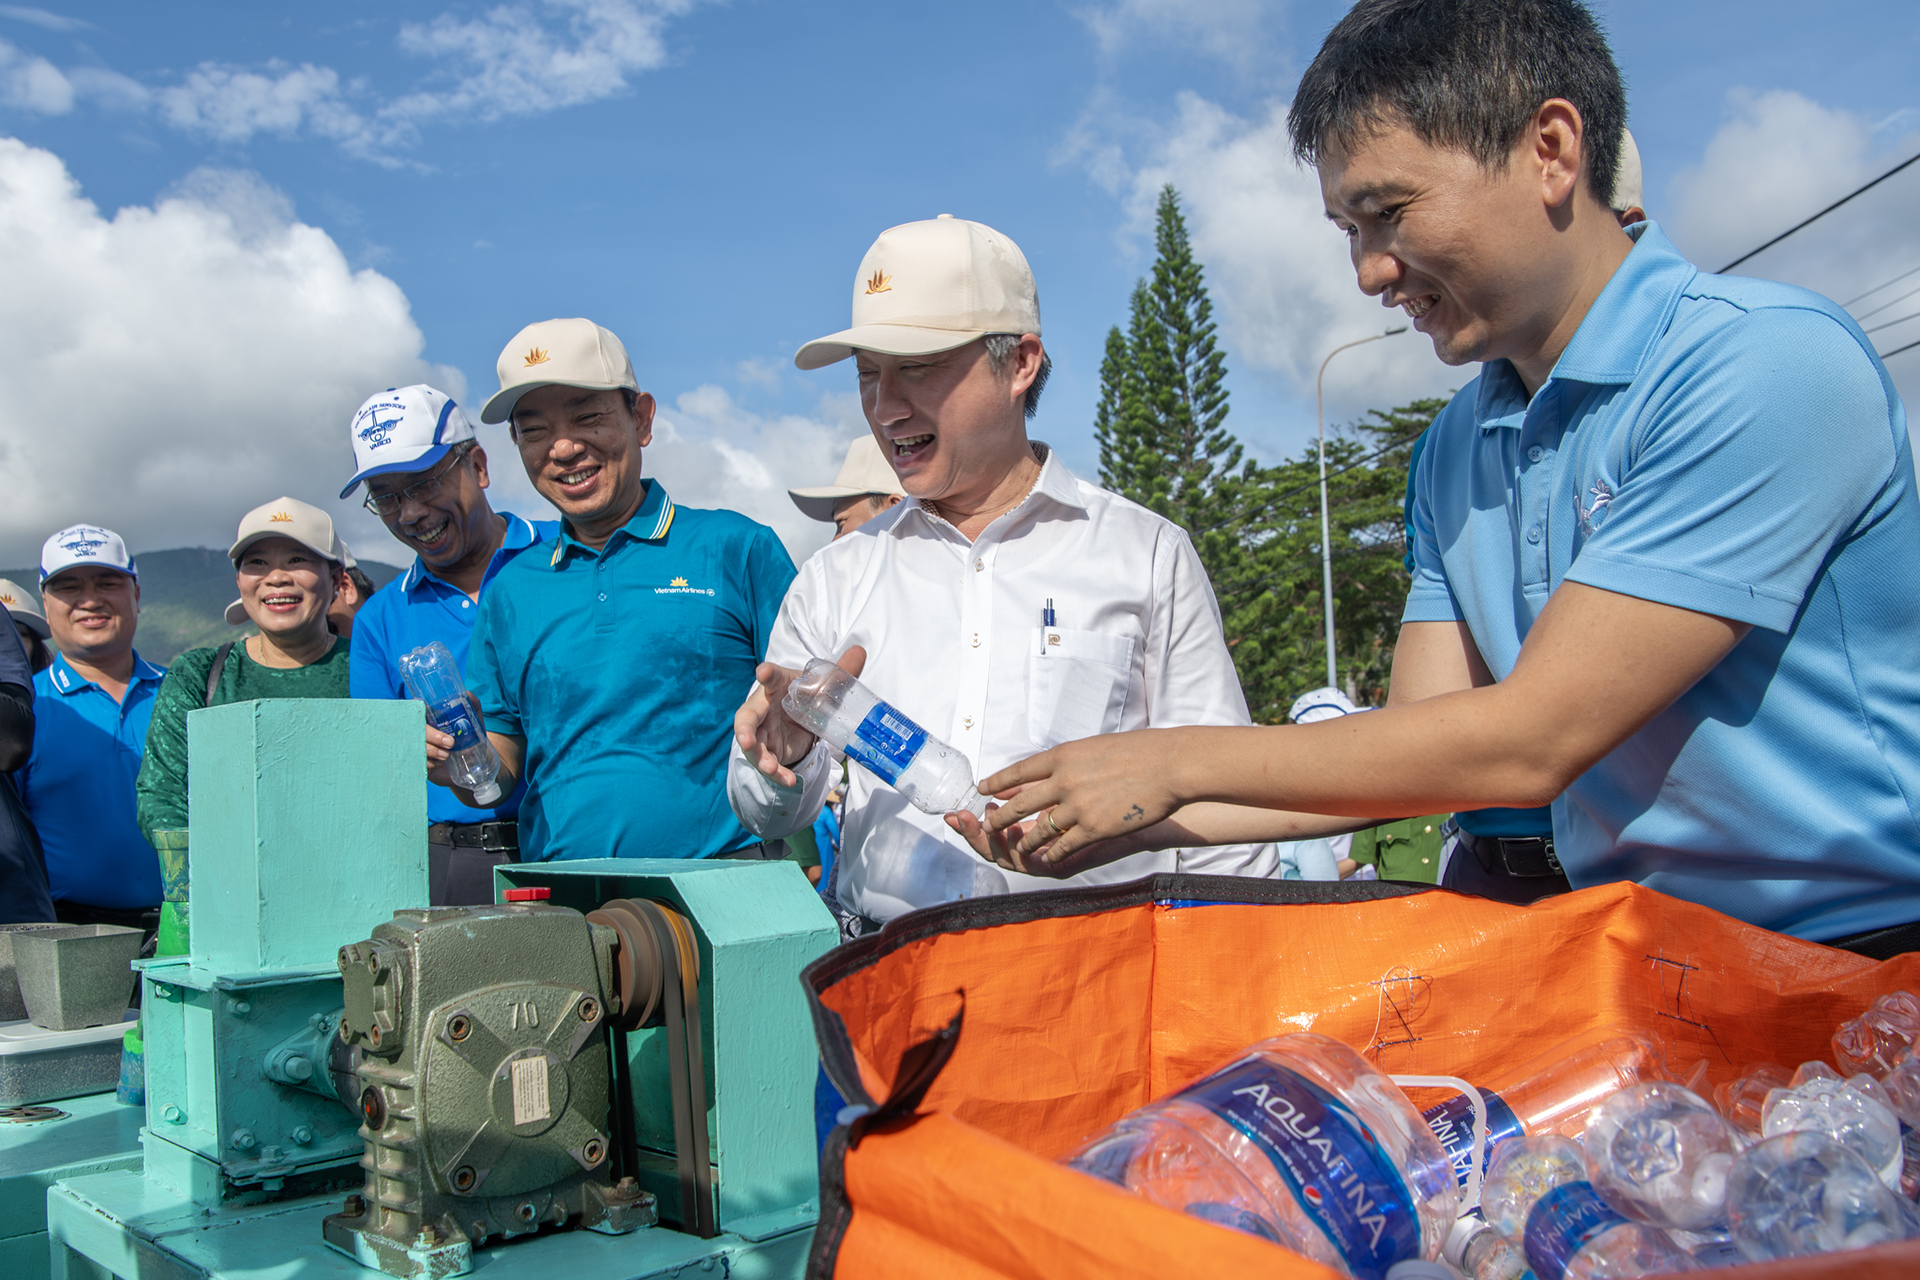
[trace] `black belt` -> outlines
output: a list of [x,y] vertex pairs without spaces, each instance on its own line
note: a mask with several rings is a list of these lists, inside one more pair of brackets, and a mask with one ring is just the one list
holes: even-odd
[[1517,878],[1565,877],[1554,851],[1553,837],[1506,838],[1502,837],[1481,837],[1462,830],[1459,834],[1460,842],[1473,853],[1485,871],[1491,874],[1503,874]]
[[1853,952],[1874,960],[1885,960],[1910,951],[1920,951],[1920,922],[1912,922],[1830,940],[1825,945]]
[[478,848],[493,851],[516,851],[518,847],[517,822],[513,820],[472,823],[432,823],[428,831],[429,843],[455,847]]

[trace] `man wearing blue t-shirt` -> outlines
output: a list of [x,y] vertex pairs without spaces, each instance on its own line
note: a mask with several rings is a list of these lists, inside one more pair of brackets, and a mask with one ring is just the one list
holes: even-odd
[[[525,779],[519,838],[523,860],[629,857],[782,856],[780,842],[761,842],[735,820],[725,793],[731,709],[752,680],[795,567],[771,530],[733,512],[683,509],[641,471],[642,451],[652,439],[653,398],[640,391],[624,346],[612,333],[585,319],[562,319],[530,324],[507,346],[497,362],[501,389],[482,410],[483,423],[508,421],[530,480],[564,517],[557,537],[503,567],[480,603],[468,667],[469,685],[504,764],[503,786]],[[430,777],[444,784],[449,736],[428,730]]]
[[1812,293],[1771,282],[1701,274],[1647,221],[1624,230],[1609,208],[1626,95],[1602,34],[1578,0],[1361,0],[1332,30],[1294,98],[1289,124],[1298,153],[1317,165],[1328,215],[1346,233],[1362,290],[1405,311],[1448,364],[1481,363],[1481,372],[1436,419],[1416,472],[1410,534],[1416,565],[1385,709],[1309,727],[1161,730],[1066,745],[982,780],[983,791],[1028,787],[989,818],[996,831],[1031,819],[989,855],[1069,867],[1158,841],[1273,839],[1423,812],[1551,803],[1555,855],[1573,888],[1627,879],[1773,929],[1878,956],[1920,947],[1920,515],[1904,410],[1870,343],[1842,309]]
[[77,525],[50,536],[41,552],[42,602],[59,655],[34,678],[34,746],[29,762],[14,775],[20,798],[38,833],[57,919],[65,923],[121,925],[155,931],[162,894],[159,860],[135,821],[135,789],[156,694],[165,671],[141,658],[134,648],[140,597],[136,563],[118,534],[97,526]]
[[[415,385],[376,393],[360,407],[349,428],[357,469],[340,496],[367,485],[365,504],[417,558],[401,578],[362,602],[354,618],[349,683],[355,698],[405,699],[398,661],[408,652],[437,641],[445,646],[464,672],[479,601],[497,574],[510,560],[557,532],[556,522],[534,522],[492,509],[485,494],[490,484],[487,455],[457,403],[431,386]],[[475,905],[493,902],[492,868],[514,859],[518,846],[516,818],[525,787],[516,788],[491,806],[473,808],[447,787],[434,785],[428,795],[430,898],[433,905]]]

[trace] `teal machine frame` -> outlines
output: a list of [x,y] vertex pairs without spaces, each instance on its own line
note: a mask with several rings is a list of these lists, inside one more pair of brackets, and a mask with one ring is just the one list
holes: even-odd
[[[419,756],[423,711],[413,702],[261,701],[190,713],[193,954],[145,966],[147,1106],[142,1167],[70,1176],[47,1192],[50,1269],[56,1280],[110,1275],[139,1280],[284,1272],[356,1280],[379,1276],[323,1243],[321,1224],[361,1182],[359,1121],[335,1097],[325,1052],[342,999],[336,954],[394,914],[426,904],[425,789]],[[472,1269],[497,1280],[568,1275],[570,1280],[629,1280],[699,1268],[756,1280],[800,1275],[819,1203],[812,1112],[816,1057],[798,970],[838,941],[833,918],[793,863],[660,859],[507,865],[496,874],[497,887],[547,887],[553,904],[588,911],[613,898],[651,899],[677,910],[692,927],[696,945],[714,1237],[657,1226],[622,1236],[559,1230],[473,1253]],[[664,1027],[626,1037],[640,1182],[657,1196],[663,1218],[680,1218]]]

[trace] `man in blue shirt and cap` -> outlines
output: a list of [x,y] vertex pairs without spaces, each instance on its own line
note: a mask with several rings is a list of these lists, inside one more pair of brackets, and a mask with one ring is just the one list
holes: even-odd
[[140,596],[136,563],[118,534],[98,526],[76,525],[55,534],[44,543],[41,561],[42,603],[58,654],[49,667],[34,676],[35,724],[33,754],[15,776],[21,799],[40,837],[57,918],[65,923],[125,925],[155,931],[162,894],[159,860],[135,820],[135,790],[154,702],[164,671],[139,657],[134,647]]
[[[366,400],[349,427],[357,470],[340,496],[367,485],[365,504],[416,557],[404,576],[361,603],[351,625],[350,688],[355,698],[407,698],[398,661],[413,649],[439,641],[465,671],[478,603],[501,569],[520,553],[554,535],[558,524],[492,510],[488,500],[488,460],[469,421],[450,397],[428,385],[387,389]],[[526,788],[518,785],[495,805],[474,808],[445,786],[431,785],[428,799],[430,892],[432,905],[475,905],[493,902],[492,867],[515,859],[519,845],[516,817]]]
[[1294,97],[1289,124],[1297,152],[1317,166],[1328,216],[1346,235],[1361,290],[1403,310],[1446,362],[1482,368],[1434,422],[1415,475],[1409,535],[1416,563],[1386,708],[1316,726],[1156,730],[1068,744],[982,780],[983,792],[1026,788],[988,819],[997,831],[1030,820],[990,856],[1069,868],[1155,843],[1284,838],[1432,811],[1551,805],[1555,859],[1573,888],[1627,879],[1774,930],[1879,956],[1920,948],[1920,509],[1904,409],[1871,343],[1840,306],[1789,285],[1698,272],[1649,220],[1623,229],[1610,204],[1625,118],[1625,89],[1597,23],[1578,0],[1360,0],[1332,30]]
[[[530,324],[509,343],[497,361],[501,389],[483,408],[482,422],[508,421],[531,482],[564,516],[557,538],[506,566],[480,603],[468,679],[503,765],[502,786],[524,778],[528,791],[520,814],[522,860],[610,857],[782,857],[785,846],[753,837],[734,817],[725,790],[732,707],[748,687],[795,569],[774,532],[736,513],[679,508],[657,479],[642,478],[641,455],[652,439],[654,399],[640,390],[624,345],[611,332],[583,318]],[[444,783],[449,736],[428,728],[429,775]]]

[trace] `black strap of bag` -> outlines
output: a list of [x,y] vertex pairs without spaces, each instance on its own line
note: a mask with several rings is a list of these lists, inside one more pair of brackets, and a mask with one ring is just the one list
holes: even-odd
[[229,640],[218,647],[208,673],[203,707],[212,707],[216,691],[230,653],[237,642]]

